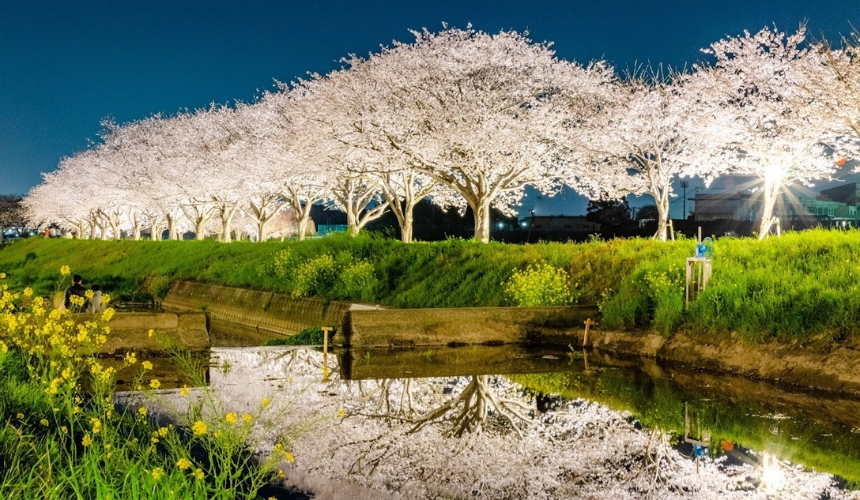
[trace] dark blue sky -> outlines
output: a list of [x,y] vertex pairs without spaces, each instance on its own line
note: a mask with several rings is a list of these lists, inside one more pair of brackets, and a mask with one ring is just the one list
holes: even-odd
[[[583,62],[604,57],[620,69],[642,60],[678,66],[700,59],[699,49],[724,36],[775,24],[782,30],[793,30],[806,18],[812,35],[833,38],[860,23],[860,0],[782,0],[538,1],[364,1],[187,1],[175,0],[103,1],[8,0],[0,4],[0,193],[24,193],[41,181],[40,173],[55,169],[61,158],[86,148],[89,141],[96,139],[101,118],[111,116],[122,123],[160,112],[166,113],[236,100],[251,100],[277,80],[290,81],[311,71],[324,73],[336,67],[339,58],[349,53],[367,54],[394,39],[410,41],[409,29],[440,30],[442,21],[461,28],[470,22],[478,29],[491,32],[503,29],[528,30],[534,41],[553,41],[558,56]],[[529,199],[534,207],[542,202]]]

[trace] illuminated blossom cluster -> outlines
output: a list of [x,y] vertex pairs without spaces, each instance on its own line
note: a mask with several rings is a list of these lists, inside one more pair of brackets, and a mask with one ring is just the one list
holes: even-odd
[[490,34],[469,28],[414,32],[413,43],[395,43],[369,56],[344,58],[342,69],[278,87],[254,102],[151,117],[125,124],[104,123],[101,143],[63,160],[23,201],[31,223],[55,223],[84,237],[119,238],[124,234],[136,239],[147,229],[155,240],[166,230],[173,240],[183,231],[193,231],[199,239],[214,233],[224,242],[243,234],[258,240],[295,234],[301,240],[311,228],[310,207],[320,202],[344,210],[352,234],[390,210],[399,219],[403,241],[412,241],[413,207],[422,199],[475,214],[475,239],[488,242],[490,207],[512,214],[529,186],[550,195],[566,185],[592,198],[645,194],[653,196],[659,216],[657,238],[665,239],[673,182],[679,177],[699,176],[707,183],[724,173],[758,176],[763,182],[762,236],[771,228],[773,204],[786,185],[828,178],[857,148],[857,49],[834,50],[823,44],[804,45],[805,27],[790,36],[772,29],[721,40],[706,48],[714,63],[694,66],[691,73],[641,69],[621,77],[603,60],[584,65],[557,58],[548,43],[535,43],[514,30]]

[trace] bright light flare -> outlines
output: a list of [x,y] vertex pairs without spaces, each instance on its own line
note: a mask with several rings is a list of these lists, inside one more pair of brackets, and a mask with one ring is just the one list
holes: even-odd
[[766,452],[762,452],[762,469],[761,482],[759,488],[762,491],[768,493],[774,493],[779,491],[786,486],[787,482],[786,477],[781,464],[774,456]]

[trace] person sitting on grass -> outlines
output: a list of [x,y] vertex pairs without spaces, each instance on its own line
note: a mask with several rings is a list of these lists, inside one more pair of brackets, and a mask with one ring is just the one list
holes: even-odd
[[[82,276],[75,274],[72,280],[72,285],[65,290],[63,305],[65,309],[77,312],[85,311],[87,307],[86,290],[82,284]],[[81,305],[73,304],[71,298],[73,296],[81,297],[85,302]]]

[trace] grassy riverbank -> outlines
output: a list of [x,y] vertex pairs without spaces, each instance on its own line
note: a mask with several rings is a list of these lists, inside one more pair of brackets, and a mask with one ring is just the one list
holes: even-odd
[[[0,271],[8,273],[12,284],[33,284],[38,294],[52,291],[57,270],[63,264],[115,295],[132,294],[147,277],[165,276],[169,279],[185,279],[328,298],[379,303],[395,307],[457,307],[515,305],[520,296],[507,292],[515,272],[521,275],[515,287],[526,293],[563,279],[565,290],[539,295],[601,306],[603,327],[653,329],[667,335],[679,329],[712,335],[735,333],[752,342],[765,340],[830,342],[860,332],[860,294],[856,283],[860,269],[860,232],[812,231],[786,234],[760,242],[747,238],[722,238],[717,241],[712,282],[700,298],[684,311],[684,261],[694,253],[695,242],[688,239],[667,243],[638,239],[572,244],[553,243],[529,245],[483,244],[460,240],[407,244],[377,236],[323,238],[301,242],[238,243],[224,244],[212,241],[118,242],[30,239],[0,249]],[[528,268],[538,265],[564,274],[525,273]]]

